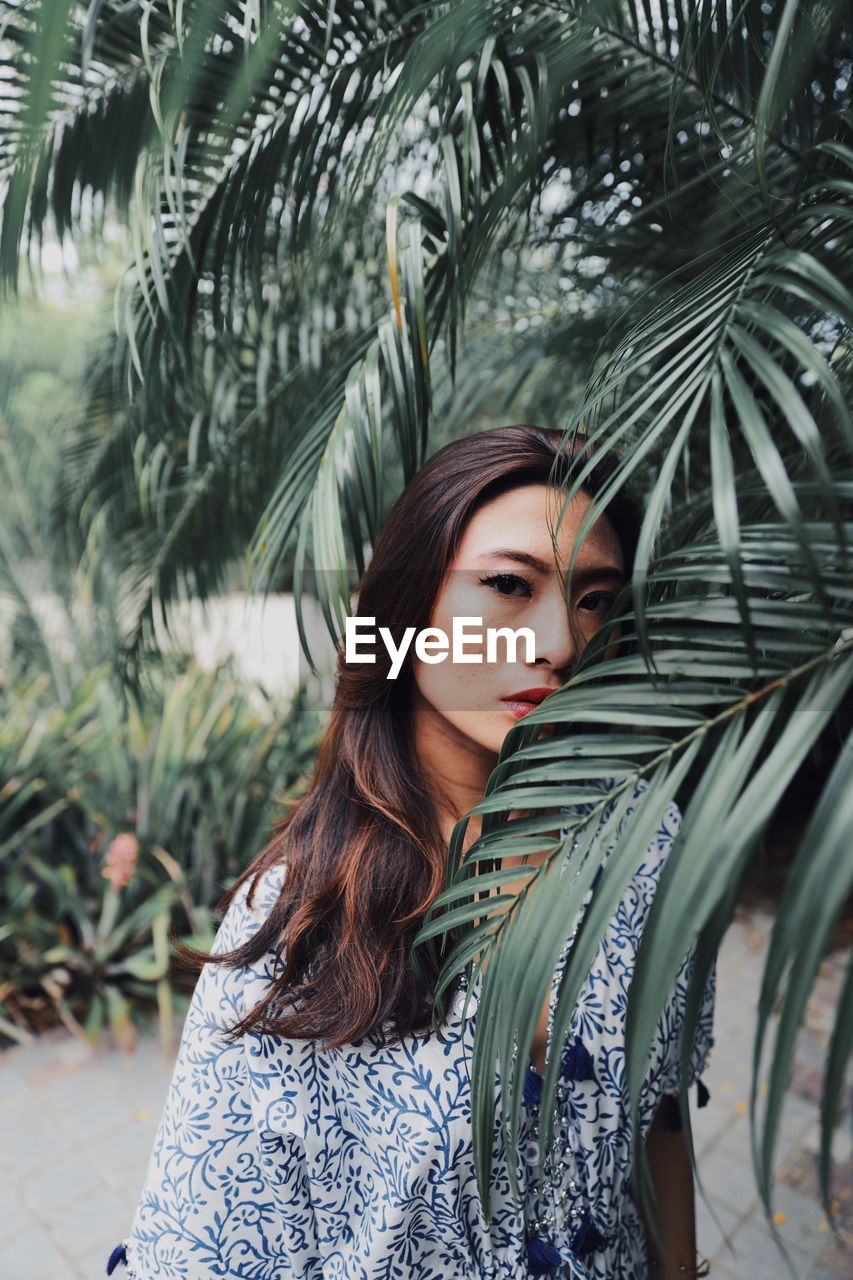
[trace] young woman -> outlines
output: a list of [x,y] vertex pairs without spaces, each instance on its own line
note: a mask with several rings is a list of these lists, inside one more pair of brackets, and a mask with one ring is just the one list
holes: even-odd
[[[509,1153],[495,1128],[489,1223],[478,1198],[473,1161],[468,1068],[476,1018],[476,991],[457,990],[440,1040],[430,1026],[433,973],[413,969],[410,944],[444,881],[448,843],[455,823],[481,799],[508,729],[540,699],[563,684],[631,569],[638,530],[637,509],[625,494],[615,497],[582,543],[567,610],[563,578],[584,511],[613,469],[603,458],[551,537],[564,493],[554,459],[576,456],[557,431],[510,425],[454,441],[431,457],[394,505],[357,589],[357,615],[400,640],[406,628],[438,627],[451,637],[454,618],[482,618],[482,626],[530,627],[536,654],[478,664],[425,661],[412,650],[396,679],[388,679],[391,655],[377,643],[374,664],[346,663],[341,645],[335,698],[310,789],[277,825],[273,838],[224,896],[226,912],[192,998],[170,1087],[130,1233],[111,1254],[108,1275],[122,1261],[133,1280],[391,1280],[519,1280],[530,1275],[630,1280],[707,1274],[696,1262],[692,1169],[677,1118],[677,1048],[692,955],[678,977],[653,1051],[641,1105],[642,1129],[657,1195],[662,1254],[652,1247],[630,1193],[631,1153],[624,1074],[624,1000],[642,925],[680,815],[671,804],[604,938],[578,1004],[560,1086],[552,1179],[536,1177],[538,1097],[557,982],[574,935],[567,924],[566,948],[540,1016],[526,1077],[521,1150]],[[710,1051],[715,971],[711,971],[692,1055],[691,1080],[698,1078]],[[508,1161],[513,1160],[526,1189],[523,1206],[510,1197]],[[480,832],[477,814],[466,828],[466,849]]]

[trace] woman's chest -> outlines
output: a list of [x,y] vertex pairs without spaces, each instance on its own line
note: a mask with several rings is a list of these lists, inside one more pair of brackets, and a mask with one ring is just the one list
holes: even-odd
[[[543,992],[529,1054],[529,1061],[540,1076],[544,1072],[546,1055],[550,1037],[551,1012],[557,992],[559,971],[563,968],[577,929],[577,922],[565,941],[557,968],[547,990]],[[525,886],[526,879],[501,884],[501,894],[517,895]]]
[[[332,1194],[336,1185],[357,1185],[379,1194],[381,1187],[431,1185],[442,1177],[464,1197],[477,1196],[472,1135],[472,1058],[480,1011],[481,982],[478,978],[469,994],[462,990],[453,998],[442,1031],[390,1040],[377,1035],[327,1051],[310,1042],[267,1042],[267,1058],[252,1065],[257,1112],[267,1133],[286,1128],[303,1140],[311,1172]],[[574,1079],[561,1077],[558,1104],[563,1116],[562,1130],[580,1158],[594,1168],[596,1148],[611,1154],[626,1139],[625,1008],[634,950],[624,926],[614,919],[575,1002],[568,1043],[576,1069]],[[549,990],[543,994],[528,1060],[541,1076],[550,1036],[550,1016],[571,949],[570,935],[555,969]],[[506,1178],[507,1155],[503,1145],[503,1084],[495,1067],[495,1118],[492,1163],[498,1181]],[[645,1088],[640,1111],[652,1114],[654,1089]],[[535,1123],[524,1104],[521,1131],[531,1131]]]

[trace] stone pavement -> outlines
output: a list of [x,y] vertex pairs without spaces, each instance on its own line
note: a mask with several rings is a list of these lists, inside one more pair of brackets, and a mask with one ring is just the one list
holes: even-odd
[[[0,1280],[92,1280],[105,1274],[105,1258],[130,1226],[170,1076],[177,1035],[171,1053],[164,1053],[155,1034],[140,1039],[133,1053],[121,1052],[105,1043],[94,1050],[62,1028],[43,1035],[31,1046],[15,1046],[0,1055]],[[692,1111],[700,1177],[710,1200],[697,1196],[698,1246],[712,1259],[711,1276],[724,1280],[849,1280],[853,1275],[853,1184],[850,1089],[835,1146],[836,1176],[833,1186],[839,1235],[835,1237],[819,1206],[815,1177],[821,1068],[846,957],[838,954],[826,960],[808,1010],[782,1123],[774,1205],[779,1231],[789,1250],[794,1270],[789,1272],[768,1230],[754,1185],[750,1159],[747,1116],[753,1025],[764,949],[772,920],[767,914],[742,911],[725,938],[719,957],[714,1047],[705,1080],[712,1094],[707,1107]]]

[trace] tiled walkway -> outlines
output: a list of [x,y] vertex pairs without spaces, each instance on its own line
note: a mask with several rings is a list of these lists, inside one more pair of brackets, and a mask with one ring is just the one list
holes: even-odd
[[[92,1280],[105,1274],[105,1258],[130,1225],[170,1076],[172,1057],[164,1055],[154,1035],[144,1038],[130,1055],[104,1046],[94,1051],[62,1029],[45,1035],[33,1045],[0,1052],[0,1280]],[[693,1113],[700,1173],[718,1224],[698,1197],[699,1246],[712,1260],[711,1276],[724,1280],[782,1280],[789,1274],[766,1226],[751,1172],[747,1115],[754,1012],[770,917],[754,913],[739,919],[728,932],[719,959],[714,1051],[706,1081],[712,1093],[708,1106]],[[815,1181],[820,1073],[833,1011],[840,992],[844,956],[828,959],[812,999],[784,1114],[774,1207],[798,1280],[849,1280],[853,1275],[853,1172],[849,1094],[835,1149],[837,1176],[834,1185],[841,1239],[835,1238],[819,1207]]]

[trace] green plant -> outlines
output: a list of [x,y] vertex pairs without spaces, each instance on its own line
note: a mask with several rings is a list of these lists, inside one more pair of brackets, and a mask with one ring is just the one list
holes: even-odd
[[[655,1015],[688,944],[698,942],[697,994],[762,837],[817,743],[832,761],[778,911],[762,992],[755,1076],[777,996],[785,990],[763,1116],[753,1093],[757,1175],[769,1215],[778,1109],[805,995],[853,884],[845,822],[850,806],[851,314],[851,15],[845,3],[587,0],[541,3],[254,5],[211,3],[94,6],[80,31],[45,6],[16,7],[5,36],[18,53],[18,79],[5,104],[10,122],[0,268],[14,280],[21,242],[34,243],[46,227],[86,229],[74,193],[89,190],[135,229],[137,252],[119,301],[120,332],[111,355],[126,372],[125,390],[107,400],[133,450],[134,466],[82,469],[76,492],[95,556],[118,548],[136,583],[137,643],[184,582],[204,596],[239,551],[267,584],[288,559],[298,597],[305,569],[315,566],[330,630],[340,631],[347,577],[380,526],[391,486],[410,478],[427,452],[435,420],[464,431],[476,417],[564,403],[563,419],[621,457],[616,483],[633,477],[646,496],[635,583],[614,612],[638,636],[638,656],[604,668],[595,644],[558,698],[510,734],[483,803],[484,837],[461,859],[461,828],[453,834],[447,889],[421,940],[439,946],[450,905],[472,918],[470,870],[499,856],[536,823],[507,823],[508,812],[592,798],[599,770],[651,783],[638,820],[621,843],[564,976],[558,1026],[563,1027],[584,963],[635,856],[672,795],[681,798],[685,821],[660,896],[691,910],[657,911],[631,992],[631,1082],[635,1087]],[[504,1125],[514,1130],[522,1092],[510,1045],[523,1063],[532,1009],[547,987],[555,938],[597,870],[589,860],[558,902],[548,876],[565,851],[561,847],[495,927],[445,953],[446,972],[490,957],[473,1077],[478,1174],[486,1196],[495,1065],[505,1072]],[[822,1108],[821,1181],[828,1205],[830,1144],[853,1034],[853,979],[845,987],[830,1046]],[[545,716],[571,726],[569,740],[529,741]],[[128,144],[104,157],[96,142],[108,117]],[[370,283],[354,321],[345,304],[365,262]],[[387,297],[375,268],[380,234],[387,243]],[[591,825],[571,821],[570,836],[588,848]]]
[[304,778],[317,734],[317,714],[300,688],[289,708],[277,710],[270,699],[261,713],[250,704],[246,690],[225,666],[209,673],[191,667],[182,673],[148,670],[149,692],[144,703],[117,696],[115,681],[107,667],[96,671],[77,689],[70,708],[52,706],[45,677],[3,689],[0,757],[0,986],[7,1011],[0,1029],[15,1039],[59,1017],[74,1030],[95,1037],[106,1022],[119,1044],[128,1044],[156,1001],[164,1041],[171,1033],[173,995],[181,990],[180,975],[171,970],[170,938],[208,947],[213,940],[213,908],[234,876],[265,842],[277,803]]

